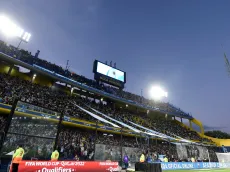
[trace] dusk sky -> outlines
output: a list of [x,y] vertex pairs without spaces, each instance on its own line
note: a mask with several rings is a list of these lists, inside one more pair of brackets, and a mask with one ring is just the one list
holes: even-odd
[[[224,0],[149,0],[30,0],[0,0],[0,13],[8,15],[12,19],[19,25],[27,31],[32,33],[31,41],[27,44],[21,46],[34,54],[39,49],[41,52],[39,57],[60,65],[65,66],[66,60],[70,60],[70,69],[75,72],[89,78],[93,78],[92,67],[95,59],[105,62],[106,60],[116,62],[118,68],[127,72],[127,81],[125,90],[141,95],[141,88],[145,97],[149,97],[149,87],[155,84],[163,86],[168,92],[169,96],[167,100],[171,103],[187,112],[191,113],[194,117],[202,121],[206,125],[212,127],[222,127],[222,130],[230,132],[229,122],[230,102],[230,78],[227,73],[223,56],[224,51],[230,58],[230,0]],[[0,34],[1,39],[16,46],[19,41],[15,38],[6,38]]]

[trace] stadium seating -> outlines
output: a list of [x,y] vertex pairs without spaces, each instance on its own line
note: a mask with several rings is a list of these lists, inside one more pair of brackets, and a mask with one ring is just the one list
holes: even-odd
[[[195,132],[187,129],[177,124],[172,120],[168,120],[162,119],[152,120],[145,115],[141,115],[137,113],[132,112],[132,114],[128,111],[121,109],[113,109],[110,107],[105,105],[101,106],[95,102],[81,98],[80,102],[78,97],[72,97],[60,91],[55,91],[50,88],[31,83],[30,81],[23,80],[17,77],[8,76],[7,74],[0,74],[0,81],[1,79],[0,88],[0,97],[3,97],[3,103],[12,104],[12,97],[20,97],[22,101],[59,112],[62,112],[66,115],[71,116],[89,121],[96,122],[96,119],[87,114],[76,107],[70,102],[74,102],[79,105],[84,106],[84,103],[88,104],[92,107],[112,116],[113,117],[118,120],[125,122],[127,119],[131,121],[149,128],[159,132],[164,133],[170,136],[179,136],[186,139],[202,141],[202,138]],[[107,123],[103,125],[108,125]]]
[[163,111],[172,112],[172,113],[181,115],[186,116],[191,116],[187,113],[183,112],[180,108],[176,108],[176,107],[168,103],[158,102],[151,101],[143,97],[126,91],[122,91],[118,89],[108,86],[106,86],[102,84],[98,84],[93,80],[85,78],[87,77],[81,76],[68,70],[66,70],[61,67],[42,59],[36,58],[28,52],[23,50],[18,51],[15,47],[6,45],[4,42],[0,41],[0,52],[2,52],[18,59],[24,62],[32,65],[34,64],[45,68],[54,72],[72,79],[81,83],[83,83],[91,87],[93,87],[104,91],[115,95],[119,96],[128,100],[132,100],[136,102],[151,106]]
[[[106,104],[78,96],[72,96],[60,89],[54,89],[50,87],[35,84],[30,81],[17,77],[11,76],[0,72],[0,103],[12,105],[14,97],[18,97],[21,101],[58,112],[74,118],[95,123],[99,122],[94,118],[78,108],[74,104],[82,107],[92,112],[92,108],[110,116],[110,117],[127,124],[127,120],[153,130],[174,137],[178,136],[190,140],[211,142],[210,140],[200,137],[197,132],[184,128],[173,120],[165,118],[166,117],[153,119],[149,118],[146,113],[136,112],[123,108],[118,108],[114,107],[110,104]],[[153,154],[158,154],[167,155],[170,161],[186,161],[183,159],[179,159],[177,155],[177,149],[175,145],[166,141],[147,140],[143,138],[123,136],[121,143],[120,135],[113,134],[112,137],[108,137],[103,133],[98,131],[97,137],[95,130],[91,131],[63,126],[58,139],[58,146],[61,154],[61,158],[66,159],[92,160],[95,153],[95,143],[114,146],[119,146],[121,145],[127,147],[145,149],[149,156]],[[61,67],[41,59],[33,57],[31,54],[23,50],[17,51],[14,47],[6,45],[4,42],[0,42],[0,51],[29,64],[35,64],[70,78],[87,85],[124,98],[156,107],[164,111],[171,112],[175,114],[181,114],[185,116],[190,116],[186,113],[168,103],[164,103],[154,102],[134,94],[103,85],[99,85],[94,81],[66,70]],[[35,138],[32,140],[28,141],[31,149],[38,147],[45,152],[43,156],[48,158],[52,148],[52,143],[48,142],[43,142]],[[41,137],[52,137],[56,135],[55,131],[50,129],[52,126],[42,123],[43,127],[37,126],[33,127],[33,135]],[[32,130],[30,122],[23,124],[19,124],[17,120],[12,120],[11,125],[14,127],[10,129],[10,132],[15,133],[19,130],[26,134],[27,132]],[[6,117],[0,114],[0,132],[2,136],[4,134],[3,130],[6,124]],[[11,151],[14,146],[10,139],[4,144],[8,144],[8,150],[4,151]],[[212,147],[209,147],[210,156],[213,160],[217,160]],[[14,138],[14,140],[23,140],[20,136]],[[107,126],[110,124],[99,121],[100,123]],[[97,115],[102,117],[100,114]]]

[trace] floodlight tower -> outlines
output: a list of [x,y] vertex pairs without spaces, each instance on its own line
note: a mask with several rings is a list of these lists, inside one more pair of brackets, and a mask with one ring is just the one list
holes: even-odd
[[[18,26],[10,19],[4,15],[0,15],[0,32],[4,33],[2,34],[8,37],[15,37],[19,38],[20,41],[16,49],[17,50],[19,50],[19,46],[20,46],[22,42],[28,43],[31,37],[31,34],[27,32],[25,32],[22,28]],[[11,65],[8,71],[8,74],[10,74],[12,70],[14,65]]]
[[31,37],[31,34],[27,32],[25,32],[22,28],[18,26],[10,19],[4,15],[0,15],[0,32],[2,32],[5,36],[10,37],[18,37],[20,40],[19,45],[18,43],[17,49],[18,49],[22,42],[28,43]]
[[229,77],[230,75],[230,64],[228,59],[225,53],[224,54],[224,58],[227,70]]
[[31,35],[30,33],[26,32],[25,32],[19,37],[18,37],[20,40],[19,44],[18,43],[17,49],[19,49],[19,46],[20,46],[22,42],[28,43],[30,39]]
[[[224,50],[224,58],[225,64],[227,71],[227,72],[230,77],[230,64],[225,52]],[[223,44],[221,44],[223,51],[224,49]]]

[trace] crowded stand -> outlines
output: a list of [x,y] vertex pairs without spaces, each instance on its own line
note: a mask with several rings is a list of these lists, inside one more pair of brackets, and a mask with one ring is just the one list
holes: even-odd
[[[140,152],[146,152],[147,156],[154,155],[154,159],[156,160],[158,155],[166,155],[171,162],[184,162],[188,161],[194,155],[197,161],[208,161],[208,159],[202,159],[198,157],[200,155],[192,153],[188,153],[190,157],[185,159],[179,158],[177,154],[177,149],[176,145],[168,142],[156,140],[149,140],[147,143],[145,139],[140,140],[140,138],[131,137],[123,136],[121,141],[120,135],[99,132],[95,132],[74,128],[64,127],[59,136],[59,141],[58,145],[61,153],[61,158],[65,159],[86,160],[90,160],[94,159],[94,143],[98,144],[109,145],[108,151],[111,151],[113,148],[122,146],[123,147],[136,148],[140,148]],[[210,158],[213,162],[218,160],[215,154],[215,147],[208,147]],[[195,150],[194,146],[188,145],[188,151]],[[108,159],[112,157],[107,156]]]
[[[117,158],[113,156],[107,154],[114,149],[113,155],[116,152],[114,148],[118,148],[119,151],[121,146],[127,148],[139,148],[139,153],[135,154],[130,153],[129,155],[130,157],[135,156],[135,160],[138,161],[139,154],[141,152],[145,152],[147,156],[153,158],[153,161],[157,160],[159,155],[163,155],[167,156],[170,162],[187,162],[193,156],[199,161],[209,161],[206,159],[200,159],[198,154],[188,153],[189,158],[179,158],[177,152],[177,147],[175,144],[164,141],[156,140],[150,139],[152,140],[147,141],[146,138],[140,138],[127,136],[123,136],[121,140],[120,135],[105,133],[93,130],[89,130],[72,127],[68,127],[63,125],[59,134],[58,142],[57,146],[60,153],[60,160],[82,160],[87,161],[94,160],[95,150],[95,144],[110,145],[105,152],[99,152],[105,154],[105,160],[112,160],[119,159],[121,155],[119,153]],[[7,138],[3,146],[2,152],[6,153],[11,151],[17,146],[14,144],[19,142],[23,144],[26,152],[25,159],[28,159],[32,157],[35,157],[39,159],[48,159],[52,151],[53,145],[54,140],[48,138],[32,137],[21,135],[13,134],[9,133]],[[213,147],[208,147],[210,158],[213,161],[217,159]],[[44,131],[43,127],[42,127],[36,129],[36,131],[32,133],[36,136],[42,136],[38,133],[44,133],[49,132],[48,130]],[[187,150],[193,150],[194,146],[187,145]],[[50,126],[46,126],[47,129]],[[21,127],[25,128],[26,126]],[[43,136],[47,134],[43,134]]]
[[123,121],[125,124],[128,120],[129,121],[139,124],[145,127],[149,128],[158,132],[160,132],[173,137],[174,136],[179,136],[185,139],[191,140],[204,141],[210,142],[210,140],[203,138],[202,138],[194,131],[188,130],[183,127],[179,125],[174,121],[173,120],[161,119],[156,119],[152,120],[145,114],[136,113],[123,110],[119,109],[112,109],[106,106],[101,106],[94,102],[91,102],[90,106],[106,114],[109,114],[117,120],[119,121]]
[[3,42],[1,40],[0,43],[0,52],[2,52],[13,57],[31,65],[37,65],[46,69],[53,71],[58,74],[62,75],[66,77],[74,80],[80,83],[84,83],[88,86],[98,89],[125,99],[134,101],[138,103],[144,104],[152,107],[158,110],[170,113],[178,114],[184,116],[191,116],[178,108],[177,108],[169,103],[158,102],[151,100],[149,100],[141,96],[125,91],[120,90],[103,84],[99,84],[95,81],[79,75],[68,70],[64,69],[60,66],[58,66],[47,61],[39,58],[26,51],[22,50],[18,51],[15,47],[11,46],[9,46]]
[[[51,123],[43,120],[43,121],[39,119],[33,119],[33,122],[31,119],[24,117],[13,117],[11,121],[11,125],[8,132],[12,133],[16,133],[20,132],[20,134],[29,134],[35,136],[47,137],[51,138],[55,138],[57,132],[56,125],[49,124]],[[43,132],[40,131],[42,130]],[[25,119],[22,119],[23,118]]]
[[4,134],[5,136],[4,129],[6,125],[6,122],[7,116],[5,115],[0,114],[0,143],[2,141]]
[[[72,157],[73,160],[76,156],[81,159],[82,158],[84,158],[84,160],[89,160],[93,158],[94,152],[94,142],[96,142],[96,144],[102,144],[112,146],[120,147],[121,145],[122,144],[122,147],[139,148],[141,147],[140,138],[131,137],[127,137],[123,136],[122,138],[122,142],[121,144],[121,140],[120,135],[116,135],[107,133],[97,132],[97,136],[95,132],[85,131],[83,131],[77,128],[66,128],[61,131],[61,132],[59,136],[59,147],[61,151],[59,152],[65,152],[67,153],[63,154],[63,158],[68,158]],[[153,153],[162,154],[169,156],[169,143],[164,144],[160,144],[159,140],[157,146],[156,143],[150,144],[147,147],[146,144],[142,143],[146,148],[145,152],[146,151],[148,150]],[[175,146],[172,145],[171,150],[173,150],[174,148],[174,153],[175,153]],[[176,154],[172,154],[174,155],[175,158]]]
[[[95,122],[97,120],[75,106],[72,102],[74,102],[83,107],[86,100],[82,101],[79,101],[79,98],[69,96],[65,93],[60,91],[54,90],[48,87],[35,84],[29,81],[23,80],[17,77],[13,77],[6,74],[0,74],[0,81],[1,79],[0,88],[0,96],[3,97],[2,102],[8,104],[12,104],[13,100],[13,97],[19,97],[23,101],[32,104],[45,108],[58,112],[62,112],[66,115],[89,121]],[[150,128],[159,132],[167,134],[171,136],[179,136],[186,139],[202,141],[207,141],[202,138],[195,132],[187,129],[177,124],[173,120],[160,119],[152,120],[145,115],[139,115],[133,112],[128,112],[124,110],[118,109],[119,110],[113,109],[112,111],[111,107],[104,105],[103,108],[97,110],[103,111],[108,114],[109,114],[116,119],[124,122],[125,124],[127,119],[136,123]],[[97,109],[98,107],[99,105],[95,102],[87,100],[87,102],[93,107]]]
[[224,139],[230,139],[230,134],[228,134],[228,133],[216,130],[212,131],[209,131],[205,132],[205,135],[215,138]]
[[[24,148],[26,153],[25,154],[24,159],[31,159],[31,157],[35,157],[38,159],[49,159],[53,148],[53,141],[52,139],[48,139],[36,137],[30,137],[22,135],[12,134],[8,133],[5,141],[3,145],[1,150],[3,154],[6,154],[10,152],[16,148],[18,143],[23,144]],[[37,133],[39,132],[43,132],[40,130],[38,130]]]
[[[186,128],[173,118],[170,114],[181,115],[187,117],[191,117],[189,114],[185,113],[171,104],[149,100],[141,96],[99,83],[95,81],[76,74],[56,65],[32,55],[28,52],[23,50],[18,51],[15,47],[6,45],[5,43],[0,41],[0,51],[28,64],[42,67],[86,85],[114,95],[146,105],[150,106],[159,111],[164,112],[161,117],[157,115],[153,118],[150,118],[149,111],[140,111],[129,108],[127,104],[125,108],[115,107],[115,102],[104,100],[100,100],[99,95],[90,98],[84,95],[81,90],[76,93],[66,86],[55,87],[56,83],[50,87],[34,83],[33,80],[27,80],[4,73],[0,73],[0,103],[9,105],[13,105],[15,98],[32,106],[17,105],[23,110],[27,109],[31,111],[43,113],[54,116],[59,119],[61,114],[72,119],[88,123],[97,124],[93,126],[85,126],[81,128],[79,125],[62,123],[58,128],[58,122],[51,122],[43,118],[20,116],[18,114],[12,118],[10,126],[1,151],[6,154],[13,150],[17,147],[16,143],[23,144],[25,151],[25,159],[31,159],[32,156],[37,159],[48,160],[53,151],[54,147],[60,152],[60,160],[74,160],[78,161],[105,160],[120,161],[125,154],[134,162],[139,162],[139,157],[143,152],[146,156],[146,161],[154,162],[159,160],[160,155],[167,157],[170,162],[190,162],[193,157],[199,162],[209,161],[218,162],[215,152],[216,148],[211,146],[205,147],[204,143],[212,143],[212,141],[202,137],[196,132]],[[0,134],[4,137],[4,130],[7,124],[7,116],[0,115]],[[147,134],[147,130],[142,127],[155,131],[168,137],[160,137],[160,135],[151,136]],[[143,135],[128,127],[119,123],[114,122],[114,119],[131,127],[139,129]],[[106,127],[114,128],[118,129],[112,135]],[[110,123],[98,119],[105,118],[105,114],[110,118],[106,118]],[[111,123],[115,123],[121,128],[116,127]],[[186,139],[187,143],[181,141]],[[209,155],[205,155],[208,151]],[[71,121],[66,122],[71,124]],[[208,161],[207,157],[211,158]]]

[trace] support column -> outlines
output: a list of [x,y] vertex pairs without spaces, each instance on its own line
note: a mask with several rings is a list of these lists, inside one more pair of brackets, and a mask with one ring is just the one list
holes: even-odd
[[12,119],[13,116],[18,102],[18,99],[16,98],[14,98],[14,101],[12,106],[11,109],[9,116],[8,116],[6,125],[4,129],[4,134],[2,138],[2,140],[0,144],[0,153],[2,148],[2,147],[5,140],[10,126]]
[[98,121],[97,119],[96,126],[95,136],[94,145],[94,161],[95,159],[96,145],[97,144],[98,132]]
[[121,166],[123,161],[122,149],[123,143],[122,145],[123,141],[123,128],[121,128],[120,132],[121,136],[120,140],[120,144],[121,158]]
[[56,134],[55,144],[53,149],[55,149],[53,151],[57,150],[58,141],[60,132],[61,130],[63,117],[64,115],[63,111],[60,115],[58,126],[57,135]]
[[10,75],[13,69],[14,65],[10,65],[10,67],[8,71],[8,75]]
[[111,102],[113,103],[113,109],[114,111],[116,107],[115,106],[115,102]]
[[191,119],[190,121],[189,119],[190,129],[193,130],[192,123]]

